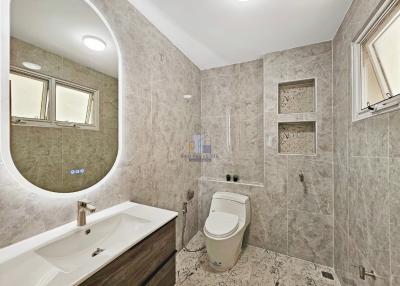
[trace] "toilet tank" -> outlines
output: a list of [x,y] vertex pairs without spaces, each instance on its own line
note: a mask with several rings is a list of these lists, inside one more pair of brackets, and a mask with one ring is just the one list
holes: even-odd
[[218,211],[223,212],[234,214],[239,216],[239,219],[245,221],[249,221],[250,217],[250,202],[248,197],[243,195],[227,192],[216,192],[213,196],[210,209],[210,213]]

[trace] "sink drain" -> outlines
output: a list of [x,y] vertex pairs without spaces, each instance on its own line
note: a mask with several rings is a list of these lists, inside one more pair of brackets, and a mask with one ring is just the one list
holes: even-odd
[[94,257],[98,255],[99,254],[104,251],[104,249],[98,248],[92,253],[92,257]]

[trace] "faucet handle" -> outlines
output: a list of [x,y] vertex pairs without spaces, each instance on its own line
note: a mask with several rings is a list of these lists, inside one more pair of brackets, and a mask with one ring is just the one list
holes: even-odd
[[87,205],[88,205],[92,202],[87,199],[80,199],[82,200],[78,200],[77,203],[79,207],[87,207]]

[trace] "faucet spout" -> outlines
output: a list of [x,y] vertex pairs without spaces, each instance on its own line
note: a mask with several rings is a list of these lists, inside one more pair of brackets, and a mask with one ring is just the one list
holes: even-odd
[[77,224],[78,226],[82,226],[86,225],[86,211],[88,211],[90,213],[92,213],[96,211],[96,207],[90,204],[91,203],[87,200],[79,200],[77,203]]

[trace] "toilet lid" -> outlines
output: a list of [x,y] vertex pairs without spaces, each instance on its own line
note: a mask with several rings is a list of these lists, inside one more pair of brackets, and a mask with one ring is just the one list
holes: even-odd
[[235,232],[238,228],[239,223],[239,219],[237,215],[221,212],[214,212],[210,214],[205,223],[205,231],[210,235],[219,238],[226,237],[230,235]]

